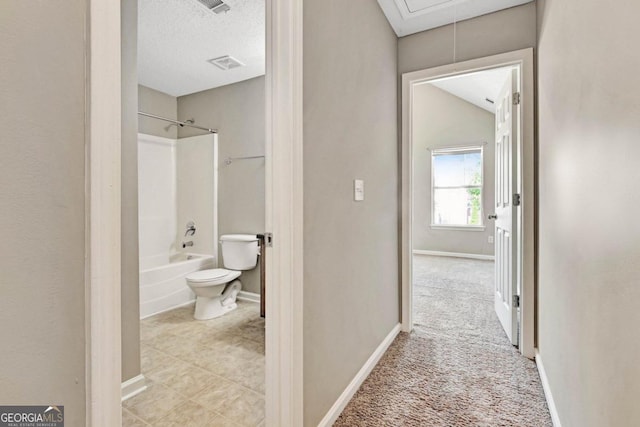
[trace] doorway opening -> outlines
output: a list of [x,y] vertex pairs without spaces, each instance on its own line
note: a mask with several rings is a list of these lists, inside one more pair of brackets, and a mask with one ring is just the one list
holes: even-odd
[[[260,306],[264,285],[264,253],[260,238],[265,234],[266,136],[266,3],[261,1],[239,3],[194,1],[186,2],[137,0],[137,104],[138,132],[137,148],[127,145],[126,152],[137,156],[137,164],[125,163],[124,174],[137,178],[139,286],[139,320],[132,317],[133,303],[123,313],[123,334],[128,338],[139,324],[139,363],[132,338],[124,340],[123,369],[126,373],[122,406],[123,426],[195,419],[234,424],[259,425],[265,420],[265,320]],[[131,300],[133,280],[126,276],[124,298]],[[137,180],[122,181],[126,192]],[[133,233],[122,236],[127,241]]]
[[[125,425],[140,423],[154,424],[157,418],[167,421],[186,413],[206,422],[257,425],[298,425],[302,415],[302,350],[300,266],[302,199],[297,183],[301,181],[301,122],[302,44],[289,41],[301,39],[302,8],[289,0],[246,2],[168,2],[162,5],[142,0],[123,4],[120,25],[122,46],[108,45],[122,57],[122,98],[112,99],[122,110],[123,153],[118,162],[100,164],[96,172],[122,174],[123,199],[113,206],[122,213],[123,266],[122,311],[110,305],[106,311],[118,313],[118,322],[92,330],[91,336],[124,343],[117,365],[108,365],[109,400],[103,399],[105,410],[119,426],[122,396]],[[87,356],[93,367],[106,364],[94,352]],[[280,286],[264,293],[262,283],[276,283]],[[107,231],[121,235],[116,222]],[[104,24],[116,32],[115,18]],[[140,344],[146,352],[140,369]],[[122,362],[122,384],[116,383]],[[143,340],[137,332],[141,316]],[[283,240],[272,246],[273,234]],[[139,284],[138,275],[145,272],[145,282]],[[135,126],[140,116],[140,126],[136,141]],[[245,288],[240,290],[237,275]],[[114,17],[121,8],[113,7]],[[96,15],[96,24],[104,22]]]
[[[125,164],[136,163],[136,158],[127,154],[126,148],[136,147],[137,104],[132,96],[136,91],[136,64],[137,2],[120,3],[92,1],[90,5],[90,43],[88,47],[88,97],[87,186],[86,227],[91,230],[87,243],[88,253],[86,314],[85,318],[87,349],[86,355],[87,373],[87,424],[118,426],[122,424],[121,401],[129,386],[138,387],[137,383],[121,382],[125,372],[121,363],[127,355],[126,335],[122,332],[138,329],[122,322],[125,313],[132,314],[136,324],[140,313],[125,306],[138,307],[137,295],[133,301],[120,293],[125,289],[119,286],[121,269],[131,268],[130,243],[123,237],[134,234],[121,220],[127,213],[137,215],[136,209],[131,207],[130,193],[119,185],[130,180]],[[302,178],[302,8],[299,2],[291,0],[273,0],[265,4],[266,55],[265,80],[265,229],[271,233],[266,246],[266,283],[279,283],[266,294],[266,312],[265,397],[265,425],[300,425],[302,421],[302,262],[302,193],[300,183]]]
[[453,336],[473,341],[499,342],[517,347],[520,353],[530,358],[534,356],[533,207],[533,82],[531,49],[405,74],[403,78],[403,215],[402,238],[403,296],[403,331],[423,329],[431,333]]

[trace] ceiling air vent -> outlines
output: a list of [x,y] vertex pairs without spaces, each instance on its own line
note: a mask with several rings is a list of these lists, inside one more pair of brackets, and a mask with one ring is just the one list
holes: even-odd
[[209,9],[218,14],[224,12],[230,11],[230,7],[225,3],[221,0],[198,0],[199,2]]
[[219,68],[223,70],[228,70],[244,66],[244,64],[234,58],[230,56],[226,55],[221,57],[215,58],[208,61]]

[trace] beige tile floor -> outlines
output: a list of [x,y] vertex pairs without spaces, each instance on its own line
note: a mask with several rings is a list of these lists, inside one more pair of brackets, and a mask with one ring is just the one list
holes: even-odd
[[259,318],[259,304],[238,301],[238,309],[217,319],[198,321],[193,319],[193,305],[173,310],[141,321],[141,354],[142,372],[146,379],[148,387],[146,391],[123,402],[123,427],[152,426],[157,427],[172,426],[189,427],[264,426],[264,319]]

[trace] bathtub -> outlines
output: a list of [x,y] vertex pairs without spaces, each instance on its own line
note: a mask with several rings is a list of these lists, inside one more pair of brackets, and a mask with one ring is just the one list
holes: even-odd
[[177,253],[169,256],[169,263],[140,271],[140,315],[141,319],[188,304],[195,300],[195,296],[186,283],[186,275],[192,272],[215,267],[215,257],[211,255],[184,253]]

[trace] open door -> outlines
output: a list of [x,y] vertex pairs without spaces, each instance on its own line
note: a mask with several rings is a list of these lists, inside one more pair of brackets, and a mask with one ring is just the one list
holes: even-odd
[[518,345],[518,310],[516,258],[517,254],[516,223],[516,207],[519,203],[518,195],[513,192],[517,187],[517,153],[516,148],[518,119],[516,114],[519,95],[517,91],[517,72],[514,68],[509,75],[496,101],[497,105],[495,118],[496,126],[495,166],[496,170],[495,213],[488,218],[495,220],[495,311],[509,339],[513,345]]

